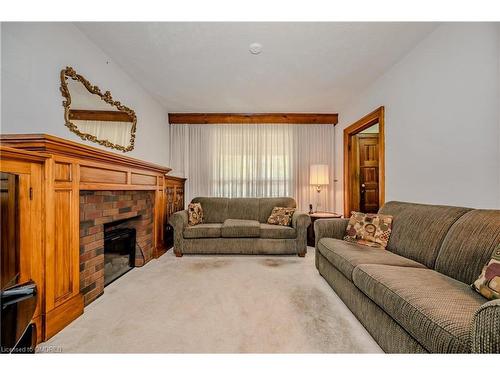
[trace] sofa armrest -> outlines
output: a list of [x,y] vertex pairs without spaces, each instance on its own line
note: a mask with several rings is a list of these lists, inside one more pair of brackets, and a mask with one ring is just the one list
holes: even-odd
[[176,212],[170,217],[169,222],[174,228],[174,252],[176,256],[182,256],[184,239],[183,234],[184,228],[188,226],[188,211],[186,210]]
[[500,299],[496,299],[483,304],[475,313],[473,319],[470,333],[471,339],[471,353],[500,353]]
[[298,211],[295,211],[292,217],[292,226],[296,231],[297,234],[296,243],[297,254],[304,257],[307,252],[307,229],[311,223],[311,219],[307,213]]
[[349,220],[345,218],[334,218],[332,219],[319,219],[314,222],[315,244],[315,264],[317,269],[319,269],[318,247],[318,243],[320,239],[325,237],[330,238],[343,239]]
[[333,219],[319,219],[314,222],[315,242],[315,247],[317,247],[318,241],[323,237],[339,239],[343,239],[347,226],[349,219],[345,218],[335,218]]

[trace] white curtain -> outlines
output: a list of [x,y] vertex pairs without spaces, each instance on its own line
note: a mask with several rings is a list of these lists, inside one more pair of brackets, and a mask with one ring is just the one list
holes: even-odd
[[131,133],[133,123],[124,122],[106,121],[82,120],[71,120],[78,128],[80,132],[93,135],[100,140],[107,140],[112,143],[127,147],[130,145]]
[[[187,178],[186,187],[186,197],[187,201],[197,196],[242,197],[257,197],[290,196],[296,198],[300,210],[308,210],[308,205],[312,204],[320,210],[334,211],[334,125],[258,124],[170,125],[170,157],[172,170],[171,174]],[[324,187],[319,195],[309,183],[309,170],[311,164],[328,164],[330,185]]]

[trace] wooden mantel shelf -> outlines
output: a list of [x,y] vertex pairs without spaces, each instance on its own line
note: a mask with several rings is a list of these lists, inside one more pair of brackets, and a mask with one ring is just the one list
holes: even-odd
[[169,168],[112,152],[107,151],[47,134],[1,134],[0,141],[3,145],[25,150],[42,152],[74,158],[82,159],[99,162],[109,163],[125,167],[141,169],[163,174],[167,173],[172,170]]

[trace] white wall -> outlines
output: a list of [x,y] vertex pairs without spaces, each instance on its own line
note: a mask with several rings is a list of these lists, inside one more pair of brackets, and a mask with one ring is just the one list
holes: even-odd
[[59,91],[60,81],[59,74],[64,67],[70,66],[104,91],[109,90],[115,98],[134,110],[138,117],[135,149],[125,155],[168,166],[169,162],[169,135],[167,121],[167,110],[157,102],[135,81],[73,25],[69,23],[2,23],[1,40],[2,96],[1,133],[46,133],[115,152],[121,153],[94,143],[82,140],[64,126],[62,97]]
[[340,123],[336,127],[337,150],[336,167],[338,178],[336,204],[337,210],[342,210],[343,198],[342,164],[343,158],[343,128],[382,105],[386,108],[386,201],[397,200],[426,203],[457,205],[481,208],[500,208],[499,114],[498,110],[500,78],[499,73],[499,50],[497,25],[491,24],[463,24],[443,24],[422,41],[408,54],[340,112]]

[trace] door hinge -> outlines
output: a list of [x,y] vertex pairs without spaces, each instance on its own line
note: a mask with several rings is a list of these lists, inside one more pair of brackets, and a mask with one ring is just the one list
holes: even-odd
[[29,189],[29,196],[30,200],[33,200],[33,189],[31,186]]

